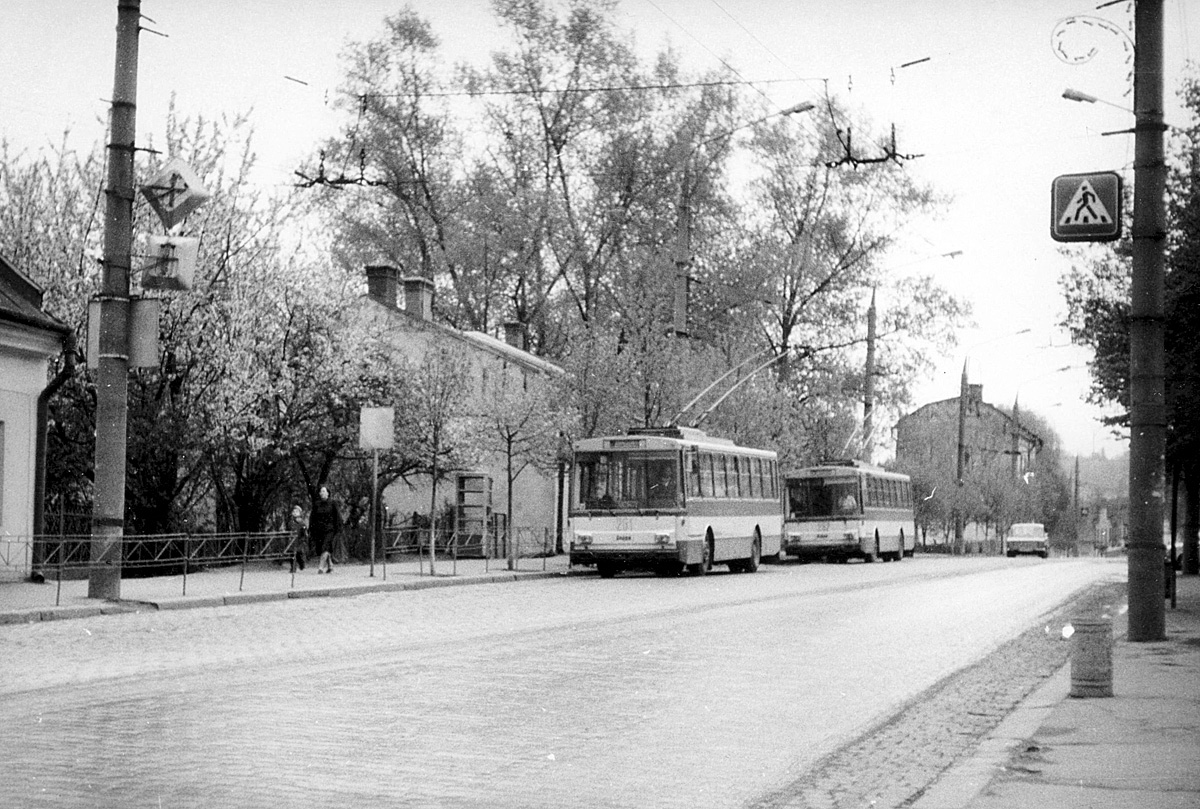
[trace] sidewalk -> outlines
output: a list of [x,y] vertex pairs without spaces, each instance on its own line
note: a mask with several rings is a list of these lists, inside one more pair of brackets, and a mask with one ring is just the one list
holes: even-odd
[[975,757],[949,770],[913,805],[914,809],[1027,809],[1031,807],[1063,809],[1193,809],[1200,806],[1200,577],[1178,577],[1177,608],[1166,612],[1167,641],[1133,644],[1124,639],[1124,620],[1114,621],[1119,630],[1113,646],[1113,698],[1070,698],[1070,667],[1069,663],[1010,714],[983,743]]
[[444,586],[520,580],[566,575],[570,564],[567,554],[543,558],[519,559],[516,571],[508,571],[506,559],[437,559],[437,576],[430,575],[428,562],[406,561],[374,564],[374,577],[369,564],[336,565],[333,574],[318,574],[313,562],[293,576],[286,565],[263,562],[212,569],[184,575],[121,579],[119,602],[89,599],[87,579],[43,582],[0,582],[0,624],[63,619],[137,611],[208,607],[297,598],[347,596]]

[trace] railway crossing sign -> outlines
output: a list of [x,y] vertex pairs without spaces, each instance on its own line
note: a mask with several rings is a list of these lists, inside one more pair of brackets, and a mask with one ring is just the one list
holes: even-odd
[[1051,236],[1056,242],[1101,242],[1119,239],[1122,231],[1122,179],[1115,171],[1084,174],[1062,175],[1055,178],[1052,184],[1051,213]]

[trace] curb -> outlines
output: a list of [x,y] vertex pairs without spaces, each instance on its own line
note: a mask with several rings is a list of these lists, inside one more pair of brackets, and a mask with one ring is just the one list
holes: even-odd
[[243,592],[212,596],[174,597],[154,601],[136,600],[105,601],[93,604],[30,608],[0,612],[0,625],[20,624],[124,614],[146,611],[173,611],[211,607],[234,606],[302,599],[338,597],[351,597],[376,593],[389,593],[445,587],[527,581],[577,575],[569,570],[557,571],[506,571],[466,577],[432,577],[407,581],[385,582],[252,593]]
[[1034,735],[1057,706],[1067,698],[1070,690],[1070,660],[1031,693],[982,741],[974,754],[942,773],[920,798],[911,805],[913,809],[963,809],[971,805],[986,788],[993,778],[1005,769],[1015,749]]

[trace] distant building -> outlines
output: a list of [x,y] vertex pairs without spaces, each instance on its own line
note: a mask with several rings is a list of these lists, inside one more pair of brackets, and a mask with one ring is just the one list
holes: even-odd
[[[965,477],[971,470],[992,469],[1006,465],[1014,477],[1024,474],[1032,465],[1044,442],[1039,435],[1020,423],[1018,410],[1011,415],[982,400],[982,385],[967,385],[967,397],[962,401],[963,431],[963,472]],[[924,405],[899,419],[896,426],[896,457],[899,465],[909,468],[924,465],[944,465],[956,470],[960,413],[960,396]]]
[[29,573],[33,530],[37,460],[44,448],[38,439],[39,397],[47,387],[48,363],[63,351],[64,342],[71,328],[42,309],[43,290],[0,255],[0,580],[21,579]]
[[[1016,407],[1012,415],[982,400],[982,385],[963,385],[967,395],[929,403],[900,418],[896,426],[896,468],[914,475],[914,482],[923,477],[930,490],[924,497],[933,498],[938,488],[952,491],[957,480],[960,418],[962,427],[962,474],[964,480],[1003,477],[1021,478],[1032,466],[1044,442],[1041,436],[1022,424]],[[952,523],[961,527],[963,548],[969,551],[997,550],[998,537],[990,533],[988,524],[955,522],[953,512],[942,511],[938,519],[924,528],[933,536],[927,541],[936,543],[958,541]],[[927,513],[937,512],[932,506]]]
[[[478,414],[494,399],[499,386],[536,395],[552,379],[564,375],[562,368],[525,351],[524,332],[519,324],[506,324],[504,341],[476,331],[460,331],[432,320],[434,285],[428,278],[401,278],[397,267],[380,265],[366,267],[368,287],[367,305],[372,316],[381,317],[384,336],[412,367],[419,366],[429,352],[446,349],[459,355],[470,365],[470,381],[464,395],[474,402]],[[497,527],[508,525],[520,532],[523,552],[529,542],[546,538],[553,544],[558,535],[563,504],[559,474],[527,465],[515,480],[513,499],[515,514],[506,514],[507,493],[506,457],[494,452],[480,464],[462,472],[482,473],[490,479],[492,520]],[[431,480],[398,481],[382,494],[390,513],[399,515],[428,514],[431,497]],[[453,476],[438,484],[438,498],[444,507],[455,504],[456,488]]]

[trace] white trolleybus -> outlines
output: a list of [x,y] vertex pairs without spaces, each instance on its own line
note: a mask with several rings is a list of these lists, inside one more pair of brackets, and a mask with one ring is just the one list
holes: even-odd
[[856,461],[838,461],[803,469],[785,476],[785,499],[784,546],[788,555],[806,559],[828,558],[843,561],[856,557],[868,562],[878,559],[899,561],[904,556],[911,556],[915,546],[912,488],[909,477]]
[[674,427],[631,429],[627,435],[583,439],[575,442],[568,525],[571,565],[595,566],[601,577],[608,578],[623,570],[651,570],[663,576],[683,571],[702,576],[715,564],[725,564],[734,572],[755,572],[763,556],[779,558],[782,524],[776,453],[738,446],[730,441],[711,437],[697,428]]

